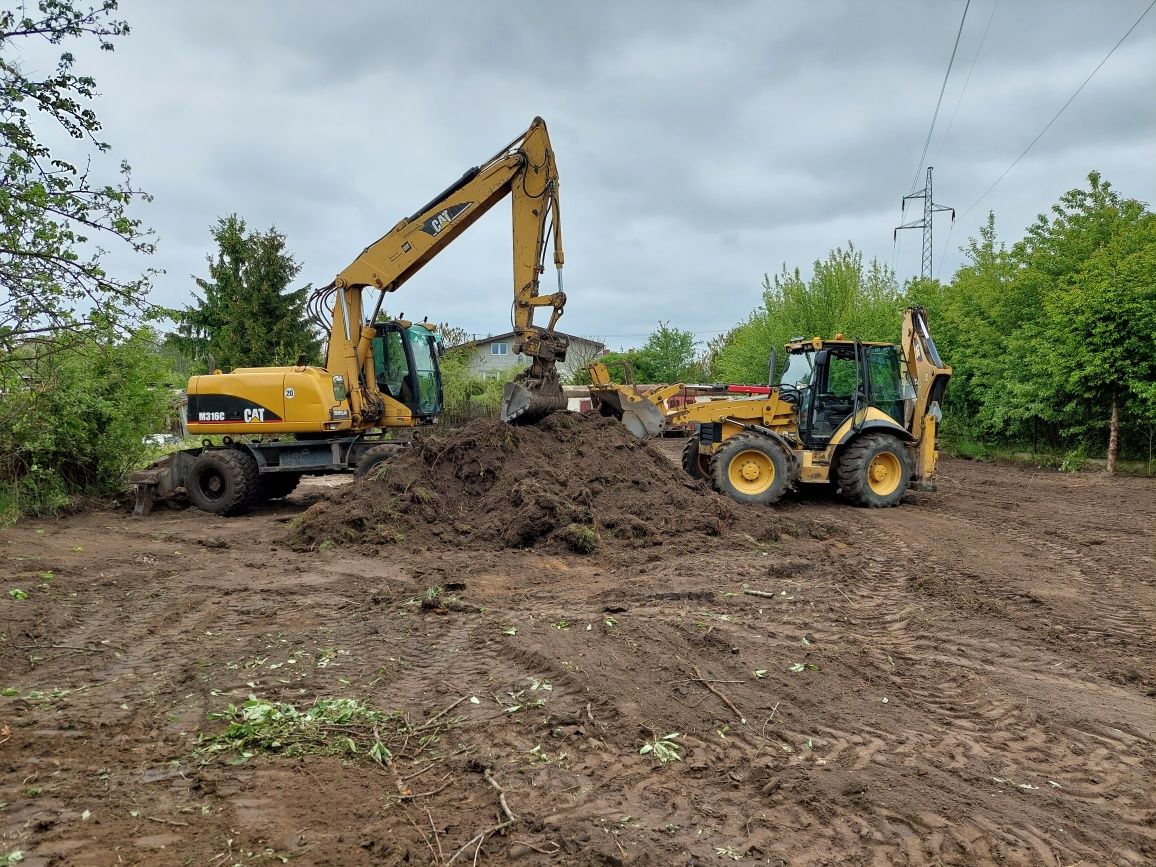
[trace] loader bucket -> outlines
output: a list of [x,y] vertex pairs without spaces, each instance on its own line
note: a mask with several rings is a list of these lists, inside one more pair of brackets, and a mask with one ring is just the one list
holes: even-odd
[[500,417],[503,422],[517,424],[531,424],[557,411],[566,409],[567,402],[557,378],[539,379],[519,377],[505,385],[500,410]]
[[602,415],[615,417],[623,423],[630,432],[641,439],[646,439],[660,435],[665,427],[665,418],[662,410],[650,401],[627,390],[613,386],[602,387],[592,386],[590,392],[595,406]]

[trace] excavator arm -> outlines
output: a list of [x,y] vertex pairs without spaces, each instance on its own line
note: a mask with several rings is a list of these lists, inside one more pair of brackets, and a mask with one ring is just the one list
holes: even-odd
[[[553,330],[566,304],[561,275],[564,259],[558,189],[558,171],[544,120],[536,117],[528,130],[481,165],[470,169],[462,177],[367,248],[322,291],[331,291],[334,299],[327,369],[346,372],[355,416],[370,421],[377,412],[373,366],[367,362],[375,332],[373,325],[385,296],[402,285],[505,196],[511,196],[513,225],[513,317],[515,352],[530,357],[531,367],[518,379],[518,407],[509,420],[531,421],[566,405],[555,369],[556,361],[565,359],[567,339]],[[539,277],[543,273],[547,240],[553,240],[553,261],[558,274],[558,291],[540,295]],[[364,316],[363,289],[379,290],[373,314]],[[550,307],[551,315],[545,328],[534,326],[534,314],[539,307]]]

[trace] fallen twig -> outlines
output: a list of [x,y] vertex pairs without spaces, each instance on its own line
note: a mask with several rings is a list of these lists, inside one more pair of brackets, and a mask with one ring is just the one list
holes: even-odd
[[441,785],[434,789],[429,791],[415,794],[410,794],[402,797],[407,800],[412,800],[423,797],[427,797],[438,793],[446,788],[453,781],[453,774],[449,774],[443,781]]
[[467,700],[469,696],[462,696],[436,715],[423,723],[417,728],[423,728],[432,724],[444,716],[463,702]]
[[558,853],[561,848],[559,844],[553,841],[547,841],[549,845],[556,847],[552,850],[544,849],[537,847],[526,841],[522,840],[515,840],[514,843],[525,846],[534,851],[547,855],[553,855]]
[[490,828],[476,835],[460,848],[446,863],[447,867],[476,843],[477,845],[474,857],[476,861],[481,846],[487,837],[500,832],[514,825],[518,820],[507,804],[504,790],[491,775],[488,768],[484,770],[484,778],[499,794],[499,800],[505,820]]
[[778,594],[771,592],[743,588],[743,593],[747,595],[772,599],[776,598]]
[[444,859],[444,854],[440,842],[440,838],[430,812],[427,808],[426,810],[431,829],[433,832],[435,841],[437,845],[437,855],[439,863]]
[[704,677],[698,667],[694,666],[693,671],[697,680],[702,683],[705,687],[719,698],[740,720],[741,724],[745,725],[747,721],[745,717],[727,696],[715,687]]
[[403,781],[407,781],[417,777],[423,774],[429,770],[443,759],[436,759],[426,764],[423,768],[411,774],[399,777]]
[[189,823],[166,819],[158,817],[146,816],[145,818],[151,821],[181,827],[187,827]]
[[402,812],[407,821],[415,831],[424,841],[435,859],[439,859],[439,854],[430,842],[428,838],[413,819],[409,815],[403,807]]
[[761,732],[762,735],[765,736],[765,730],[767,726],[773,719],[777,711],[780,702],[777,701],[774,706],[771,714],[768,718],[764,723]]

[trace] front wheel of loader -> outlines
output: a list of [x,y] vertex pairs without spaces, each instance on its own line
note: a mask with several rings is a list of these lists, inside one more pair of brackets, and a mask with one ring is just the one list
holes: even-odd
[[189,498],[195,506],[207,512],[224,516],[238,515],[248,509],[258,498],[260,486],[259,470],[255,459],[248,453],[231,449],[212,449],[204,452],[194,460],[187,476],[185,485]]
[[717,450],[711,463],[711,475],[717,490],[740,503],[769,504],[776,502],[783,496],[789,482],[787,459],[781,447],[771,439],[755,433],[743,433],[730,438]]
[[710,468],[711,464],[711,456],[702,454],[699,450],[700,440],[698,436],[693,436],[688,439],[682,452],[681,460],[683,469],[693,478],[705,481],[713,485]]
[[910,476],[910,467],[906,451],[900,441],[893,436],[882,434],[867,434],[850,444],[840,459],[837,470],[838,483],[842,494],[853,503],[864,507],[879,508],[898,505],[907,489]]

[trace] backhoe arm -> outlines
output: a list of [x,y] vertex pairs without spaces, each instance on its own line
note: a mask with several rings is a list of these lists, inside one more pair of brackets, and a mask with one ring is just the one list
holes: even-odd
[[[565,359],[566,339],[553,331],[566,303],[560,274],[564,263],[558,191],[558,173],[545,122],[536,117],[528,130],[480,166],[470,169],[457,181],[366,249],[336,276],[331,288],[336,289],[328,361],[331,370],[345,370],[364,386],[372,371],[366,361],[373,335],[372,325],[386,293],[396,290],[505,196],[511,195],[513,226],[513,270],[515,351],[531,358],[530,387],[539,389],[558,384],[553,363]],[[558,292],[539,295],[539,278],[544,269],[544,255],[548,236],[552,236],[554,265],[558,271]],[[361,291],[368,286],[380,290],[373,315],[363,317]],[[540,307],[552,308],[546,328],[534,327],[534,311]],[[554,405],[562,400],[559,385]]]

